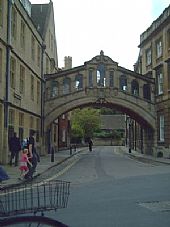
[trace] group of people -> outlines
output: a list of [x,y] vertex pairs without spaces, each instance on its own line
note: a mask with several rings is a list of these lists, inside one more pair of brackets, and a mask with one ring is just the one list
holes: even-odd
[[17,133],[15,131],[13,137],[10,138],[9,143],[9,149],[11,153],[10,160],[9,164],[12,166],[12,162],[14,158],[15,159],[15,163],[14,161],[15,166],[18,166],[18,162],[19,160],[20,178],[21,179],[32,179],[37,166],[37,164],[40,160],[39,161],[39,156],[37,152],[36,153],[35,142],[35,131],[31,131],[30,133],[30,137],[25,139],[21,142],[20,143],[20,139],[17,137]]

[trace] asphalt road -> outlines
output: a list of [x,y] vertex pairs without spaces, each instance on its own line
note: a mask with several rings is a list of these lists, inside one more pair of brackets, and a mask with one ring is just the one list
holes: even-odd
[[159,163],[151,162],[146,163],[131,159],[127,156],[119,153],[118,148],[110,147],[95,147],[93,152],[85,152],[78,156],[78,158],[69,163],[67,167],[60,172],[56,173],[56,178],[68,181],[71,181],[71,187],[68,206],[66,209],[57,210],[57,213],[49,213],[50,216],[72,227],[140,227],[170,227],[170,166]]

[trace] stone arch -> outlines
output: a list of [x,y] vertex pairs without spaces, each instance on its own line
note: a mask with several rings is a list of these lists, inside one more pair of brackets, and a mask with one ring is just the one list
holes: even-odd
[[[112,97],[108,98],[106,98],[108,99],[100,104],[103,105],[107,105],[111,107],[116,107],[116,108],[121,110],[131,116],[135,117],[136,120],[143,125],[149,126],[154,129],[155,127],[155,116],[152,115],[151,111],[147,110],[146,109],[146,108],[129,101],[128,99],[122,99],[118,97],[113,98]],[[96,97],[83,96],[80,98],[76,98],[68,101],[60,105],[55,107],[55,104],[53,103],[54,108],[48,113],[46,115],[45,120],[45,124],[46,126],[52,122],[58,117],[62,114],[76,108],[81,107],[79,106],[95,105],[97,104],[96,99]]]

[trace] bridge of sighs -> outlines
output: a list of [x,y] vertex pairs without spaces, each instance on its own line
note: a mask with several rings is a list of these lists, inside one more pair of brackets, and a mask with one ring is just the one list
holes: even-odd
[[[154,100],[154,79],[142,76],[142,75],[121,67],[109,57],[104,55],[103,50],[99,53],[101,54],[94,57],[89,61],[85,62],[84,65],[65,70],[61,70],[54,74],[46,75],[45,110],[45,130],[47,130],[51,123],[55,121],[59,116],[76,108],[87,106],[103,106],[111,108],[115,108],[125,113],[141,125],[144,130],[144,145],[146,150],[148,146],[148,142],[153,148],[156,143],[156,118]],[[152,137],[150,135],[152,131]]]

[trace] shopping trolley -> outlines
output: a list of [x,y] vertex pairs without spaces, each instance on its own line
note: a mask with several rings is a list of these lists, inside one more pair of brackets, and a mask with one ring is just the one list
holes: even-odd
[[[0,215],[1,219],[0,222],[0,226],[14,226],[28,226],[36,226],[35,224],[36,222],[38,227],[41,223],[43,226],[67,226],[59,222],[47,217],[43,214],[47,211],[55,210],[67,207],[70,188],[70,182],[55,180],[51,181],[45,181],[38,183],[27,184],[27,183],[13,187],[0,190]],[[19,225],[19,223],[26,223],[23,225]],[[27,214],[27,215],[28,216],[23,216],[23,214]],[[34,223],[34,225],[30,225],[30,223]],[[32,214],[31,216],[28,214]]]

